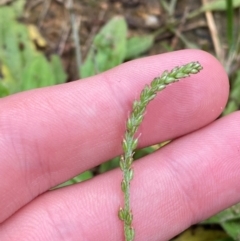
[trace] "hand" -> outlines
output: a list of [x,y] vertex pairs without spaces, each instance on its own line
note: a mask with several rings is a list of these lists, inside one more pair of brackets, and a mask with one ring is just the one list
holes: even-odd
[[151,241],[168,240],[190,226],[240,201],[240,114],[235,113],[215,121],[222,111],[227,101],[229,88],[227,76],[217,60],[205,52],[194,50],[186,50],[150,57],[126,63],[105,73],[83,80],[57,86],[34,90],[18,94],[0,100],[0,146],[1,150],[0,169],[0,241],[36,241],[123,240],[122,222],[117,217],[118,208],[123,205],[123,195],[120,189],[122,174],[119,168],[82,183],[53,191],[48,190],[78,174],[102,163],[122,153],[121,144],[127,117],[130,112],[133,100],[137,98],[143,86],[165,70],[193,61],[199,61],[204,68],[201,72],[168,87],[148,106],[147,113],[139,131],[141,135],[139,147],[144,147],[170,139],[174,141],[160,150],[134,163],[134,178],[131,184],[131,201],[134,218],[133,222],[136,233],[136,241]]

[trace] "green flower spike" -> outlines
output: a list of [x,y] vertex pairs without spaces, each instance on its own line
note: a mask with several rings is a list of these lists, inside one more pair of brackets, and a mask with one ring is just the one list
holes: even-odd
[[124,153],[120,158],[120,167],[123,173],[123,179],[121,183],[121,189],[124,194],[124,207],[119,209],[118,215],[119,219],[124,222],[124,229],[125,241],[134,241],[134,230],[132,226],[133,216],[130,206],[130,182],[133,177],[133,171],[132,167],[134,150],[137,148],[138,142],[138,138],[134,137],[143,119],[146,108],[149,102],[154,99],[158,92],[166,88],[167,85],[176,82],[180,79],[188,77],[192,74],[198,73],[203,67],[197,62],[192,62],[185,65],[178,67],[176,67],[169,72],[165,70],[162,75],[159,77],[154,78],[150,85],[146,85],[142,92],[141,92],[139,100],[135,100],[133,103],[132,113],[130,115],[127,121],[126,130],[122,144],[122,146]]

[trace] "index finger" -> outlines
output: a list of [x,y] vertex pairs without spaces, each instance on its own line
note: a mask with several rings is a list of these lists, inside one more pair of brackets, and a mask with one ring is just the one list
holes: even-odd
[[143,134],[140,140],[141,147],[177,137],[198,129],[212,121],[220,114],[226,102],[228,94],[228,83],[226,74],[220,64],[210,55],[204,52],[195,50],[186,50],[146,58],[130,62],[97,76],[84,80],[58,86],[35,90],[19,94],[2,99],[0,103],[2,112],[0,117],[1,139],[0,145],[1,149],[0,170],[1,183],[0,190],[1,195],[0,204],[6,208],[0,215],[0,223],[25,204],[46,190],[64,181],[121,153],[121,141],[124,132],[126,119],[131,108],[131,104],[138,96],[143,86],[163,71],[193,61],[198,61],[202,64],[204,69],[197,75],[191,76],[191,81],[186,79],[168,88],[148,106],[148,113],[139,131]]

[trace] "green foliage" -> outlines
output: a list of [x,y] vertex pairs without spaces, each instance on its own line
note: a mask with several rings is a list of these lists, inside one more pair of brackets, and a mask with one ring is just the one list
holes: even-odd
[[51,67],[54,77],[55,81],[54,79],[54,84],[60,84],[65,82],[67,78],[67,75],[64,69],[63,68],[61,60],[58,55],[54,54],[52,55],[51,55],[50,59],[50,63]]
[[9,91],[7,87],[3,85],[2,81],[1,83],[1,77],[0,79],[0,98],[4,97],[9,95]]
[[239,230],[240,224],[240,204],[237,204],[219,213],[205,221],[203,222],[206,224],[219,224],[225,230],[227,234],[235,240],[239,240],[240,236],[240,228]]
[[227,30],[228,44],[230,49],[234,48],[233,47],[234,41],[234,22],[233,18],[234,16],[233,1],[231,0],[226,1],[227,3],[227,7],[226,11],[227,15]]
[[115,17],[106,24],[95,37],[93,42],[93,46],[89,52],[85,62],[81,67],[80,72],[82,78],[91,76],[97,73],[102,72],[116,66],[122,63],[124,59],[126,50],[126,44],[127,28],[125,20],[121,17]]
[[14,11],[14,18],[17,17],[17,18],[22,16],[22,14],[24,9],[25,3],[26,5],[26,0],[17,0],[13,1],[13,2],[11,6]]
[[66,74],[63,69],[60,59],[56,54],[50,57],[51,62],[47,60],[43,53],[37,51],[35,46],[29,35],[29,30],[27,26],[22,24],[16,20],[22,13],[25,2],[26,1],[20,0],[14,2],[11,6],[0,7],[0,17],[1,21],[0,28],[0,70],[2,74],[1,82],[0,95],[2,97],[14,93],[35,88],[53,85],[65,82],[66,80]]
[[92,47],[90,49],[85,61],[80,69],[81,77],[83,78],[88,77],[107,70],[121,64],[124,60],[139,57],[143,53],[147,51],[153,45],[154,39],[153,35],[136,36],[128,39],[127,36],[127,25],[123,17],[114,17],[105,25],[95,37],[93,41]]
[[[228,1],[230,0],[225,1],[227,0],[216,0],[211,2],[210,2],[207,4],[206,4],[201,7],[202,11],[226,11],[227,9],[227,1]],[[235,8],[240,7],[240,0],[232,0],[233,7]]]
[[118,167],[119,165],[119,158],[117,157],[115,158],[114,158],[111,160],[100,165],[99,169],[99,173],[103,173]]
[[148,155],[154,152],[156,150],[151,146],[138,150],[136,150],[134,154],[134,160],[136,160]]
[[208,225],[204,225],[200,226],[194,227],[191,229],[189,229],[185,231],[181,234],[175,238],[170,241],[234,241],[233,239],[228,236],[225,232],[218,227],[216,227],[216,229],[213,227],[209,228]]
[[228,103],[224,111],[224,115],[226,115],[239,109],[240,105],[240,70],[238,70],[236,74],[236,77],[234,78],[232,83],[230,95]]
[[54,188],[55,189],[68,186],[71,185],[84,181],[85,181],[92,178],[93,176],[92,172],[90,171],[86,171],[69,180],[59,185]]
[[127,47],[126,45],[127,50],[126,52],[125,59],[133,59],[137,57],[151,48],[154,42],[154,36],[152,35],[145,35],[143,36],[136,36],[132,37],[127,40]]
[[[188,18],[192,18],[197,16],[202,13],[206,11],[226,11],[227,9],[227,1],[230,1],[228,0],[216,0],[214,1],[213,1],[203,5],[202,7],[195,11],[194,11],[188,15]],[[237,8],[240,7],[240,0],[232,0],[232,4],[233,8]]]
[[60,61],[60,60],[57,55],[55,55],[51,56],[51,62],[50,62],[46,59],[44,55],[40,54],[39,53],[32,61],[27,63],[26,68],[23,69],[22,73],[22,77],[23,81],[21,82],[21,86],[20,88],[22,91],[31,89],[36,88],[53,85],[65,82],[66,79],[66,75],[62,68]]

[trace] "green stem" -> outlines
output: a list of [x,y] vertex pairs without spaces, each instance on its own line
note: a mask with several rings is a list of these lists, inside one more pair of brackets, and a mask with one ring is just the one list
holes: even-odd
[[232,0],[226,0],[227,8],[227,33],[228,43],[230,51],[230,53],[233,49],[234,45],[234,30],[233,28],[234,24],[233,17],[234,14],[233,9],[234,11],[233,7],[233,3]]

